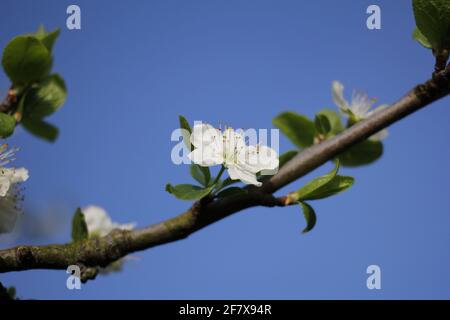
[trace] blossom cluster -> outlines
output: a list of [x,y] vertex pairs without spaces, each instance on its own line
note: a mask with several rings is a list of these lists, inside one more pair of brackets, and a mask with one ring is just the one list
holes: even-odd
[[229,175],[232,180],[240,180],[245,183],[259,186],[262,184],[257,179],[257,173],[266,174],[274,174],[279,167],[278,153],[273,149],[264,145],[248,145],[245,140],[245,136],[241,130],[235,130],[231,128],[227,128],[222,131],[208,124],[195,124],[190,137],[190,142],[195,148],[188,156],[191,161],[203,167],[208,167],[218,165],[223,165],[227,170]]

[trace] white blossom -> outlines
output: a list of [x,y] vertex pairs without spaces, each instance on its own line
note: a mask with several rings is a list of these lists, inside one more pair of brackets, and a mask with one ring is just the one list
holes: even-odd
[[[135,228],[135,223],[120,224],[113,222],[107,213],[103,208],[94,205],[90,205],[82,209],[85,219],[88,230],[89,237],[104,236],[111,232],[111,231],[115,229],[126,230],[131,230]],[[114,272],[122,271],[121,270],[125,261],[132,259],[130,256],[125,256],[125,257],[111,263],[105,268],[100,268],[100,273],[104,275]]]
[[273,171],[277,169],[279,165],[278,155],[276,151],[269,147],[260,145],[252,146],[247,146],[241,131],[236,131],[229,127],[223,131],[215,128],[208,124],[195,124],[190,139],[191,143],[195,148],[188,156],[191,161],[201,166],[207,166],[222,165],[226,168],[231,179],[236,180],[240,180],[245,183],[260,186],[262,183],[257,180],[256,173],[263,171]]
[[[342,113],[350,118],[352,121],[357,122],[367,118],[371,116],[375,113],[388,107],[389,106],[385,104],[379,106],[372,110],[371,109],[376,100],[370,99],[366,92],[358,90],[353,91],[352,99],[350,105],[344,97],[344,88],[343,84],[338,81],[333,81],[332,86],[332,95],[334,103],[337,105]],[[388,134],[388,130],[384,129],[370,137],[371,140],[379,141],[385,139]]]
[[17,220],[18,215],[22,212],[21,204],[22,198],[22,189],[20,188],[20,184],[28,179],[28,170],[24,168],[6,168],[5,165],[14,160],[12,157],[17,149],[13,148],[9,150],[7,144],[0,145],[0,234],[11,232]]
[[91,205],[90,206],[83,208],[82,211],[84,215],[88,230],[89,235],[102,236],[106,235],[115,229],[127,230],[131,230],[135,227],[135,223],[120,224],[113,222],[107,213],[103,208],[97,206]]

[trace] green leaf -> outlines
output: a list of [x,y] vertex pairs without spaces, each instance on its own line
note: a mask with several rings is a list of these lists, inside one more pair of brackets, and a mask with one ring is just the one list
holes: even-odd
[[235,195],[242,194],[246,194],[247,192],[247,190],[239,187],[232,187],[225,189],[218,193],[217,196],[219,198],[223,198]]
[[289,194],[288,196],[291,202],[297,201],[314,200],[326,198],[339,193],[347,189],[352,186],[354,182],[354,178],[346,176],[341,176],[337,175],[339,168],[339,162],[340,161],[336,160],[336,165],[334,169],[327,174],[320,177],[316,178],[309,182],[304,186],[297,191]]
[[20,84],[26,84],[37,81],[45,77],[50,71],[52,61],[50,53],[43,43],[36,38],[31,36],[18,36],[9,43],[4,50],[2,61],[3,68],[10,79],[15,85]]
[[76,242],[84,240],[88,238],[88,230],[84,215],[80,208],[77,208],[72,220],[72,238],[73,242]]
[[6,138],[10,136],[11,136],[14,131],[16,123],[16,121],[14,117],[10,115],[3,113],[0,112],[0,138]]
[[439,52],[443,49],[450,49],[450,0],[413,0],[413,9],[417,27],[435,50]]
[[57,74],[52,74],[33,86],[27,93],[25,97],[24,108],[24,117],[38,118],[39,119],[47,116],[57,111],[65,102],[67,93],[65,83],[61,76]]
[[316,131],[314,123],[306,117],[302,115],[292,112],[286,112],[279,115],[273,119],[273,124],[284,134],[290,139],[292,143],[301,148],[305,148],[311,146],[314,142],[314,138],[316,134]]
[[307,224],[305,228],[302,230],[302,234],[304,234],[310,231],[314,228],[315,225],[317,220],[315,212],[313,208],[308,204],[304,202],[298,202],[302,208],[305,219]]
[[166,191],[172,194],[177,198],[181,200],[198,200],[206,196],[212,191],[213,187],[214,186],[206,187],[208,188],[203,188],[198,186],[187,184],[181,184],[173,186],[171,184],[167,184],[166,187]]
[[32,134],[40,138],[48,141],[53,143],[57,139],[59,132],[58,128],[51,124],[43,121],[39,119],[27,118],[23,118],[21,123],[26,130]]
[[301,196],[301,200],[316,200],[326,198],[335,195],[344,191],[352,186],[354,182],[354,177],[336,175],[334,178],[324,185],[315,190],[306,196],[302,197]]
[[331,124],[327,116],[322,114],[317,114],[315,118],[315,127],[317,131],[321,134],[326,135],[331,131]]
[[298,154],[298,151],[294,150],[290,150],[292,151],[288,151],[279,156],[279,168],[283,167],[283,166],[295,156]]
[[192,177],[202,185],[207,187],[211,179],[211,176],[210,171],[208,167],[203,167],[199,165],[195,164],[191,164],[190,169],[190,173]]
[[323,176],[316,178],[309,182],[299,190],[289,195],[296,200],[307,200],[312,197],[316,197],[317,195],[316,191],[327,184],[335,178],[337,174],[339,167],[339,162],[337,162],[335,168],[327,174]]
[[341,117],[338,112],[335,111],[331,109],[325,109],[327,108],[323,109],[316,114],[321,115],[322,115],[327,117],[331,127],[330,134],[335,135],[343,131],[344,127],[341,120]]
[[350,148],[346,151],[339,155],[338,157],[342,165],[348,167],[353,167],[367,165],[373,163],[381,157],[383,153],[383,145],[380,141],[366,140]]
[[188,150],[191,151],[193,150],[193,146],[191,144],[190,140],[190,136],[192,132],[191,128],[188,122],[184,116],[180,115],[179,118],[180,128],[183,129],[184,129],[182,135],[183,133],[183,140]]
[[432,48],[432,46],[430,42],[428,40],[420,31],[417,27],[414,30],[413,35],[413,39],[414,39],[420,43],[423,47],[430,49]]
[[42,25],[34,35],[37,39],[41,41],[51,54],[54,45],[60,33],[60,29],[58,28],[51,32],[47,32],[43,26]]

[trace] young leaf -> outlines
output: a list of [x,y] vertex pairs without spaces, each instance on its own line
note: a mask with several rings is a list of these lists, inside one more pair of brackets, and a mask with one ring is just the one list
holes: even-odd
[[72,238],[73,242],[81,241],[84,240],[88,238],[88,231],[87,226],[84,215],[80,208],[78,208],[75,213],[73,217],[72,224]]
[[66,99],[67,92],[64,80],[57,74],[52,74],[33,86],[27,93],[25,97],[24,108],[24,117],[28,118],[28,117],[41,119],[57,111],[64,103]]
[[354,182],[354,177],[336,175],[334,178],[324,185],[313,191],[306,196],[301,197],[301,200],[316,200],[326,198],[335,195],[344,191],[352,186]]
[[273,124],[284,134],[290,139],[293,144],[301,148],[305,148],[311,146],[314,142],[314,138],[316,134],[316,131],[314,123],[306,117],[296,113],[292,112],[286,112],[279,115],[273,119]]
[[346,151],[340,154],[338,158],[343,166],[349,167],[353,167],[367,165],[373,163],[381,157],[383,153],[383,145],[380,141],[366,140],[350,148]]
[[193,150],[193,146],[191,144],[190,140],[190,136],[192,132],[191,128],[188,122],[184,116],[180,115],[179,118],[180,128],[183,129],[183,140],[188,150],[191,151]]
[[11,136],[14,131],[16,123],[16,121],[14,117],[10,115],[0,112],[0,138],[6,138],[10,136]]
[[288,151],[279,156],[279,168],[281,168],[289,161],[295,156],[298,154],[298,151],[294,150],[290,150],[292,151]]
[[344,129],[339,113],[331,109],[323,109],[316,114],[321,115],[322,115],[327,117],[331,127],[330,134],[335,135],[343,131]]
[[319,189],[329,183],[332,179],[336,177],[339,167],[339,162],[337,162],[335,168],[327,174],[323,176],[316,178],[309,182],[299,190],[289,196],[296,200],[307,200],[312,196],[316,196],[315,191]]
[[435,50],[439,52],[443,49],[450,49],[450,1],[446,0],[413,0],[413,9],[417,27]]
[[51,32],[47,32],[43,26],[42,25],[34,35],[37,39],[41,41],[51,54],[54,45],[60,33],[60,29],[58,28]]
[[413,39],[414,39],[420,43],[423,47],[430,49],[432,48],[432,46],[430,42],[428,40],[420,31],[417,27],[414,30],[413,35]]
[[52,61],[50,53],[43,43],[36,38],[31,36],[18,36],[9,43],[4,50],[2,61],[3,68],[13,84],[26,84],[37,81],[45,77],[50,71]]
[[57,138],[59,134],[58,128],[51,124],[43,121],[39,119],[29,118],[25,118],[20,122],[26,130],[37,137],[46,140],[50,142],[54,142]]
[[308,204],[304,202],[298,202],[302,208],[305,219],[307,224],[305,228],[303,229],[302,234],[304,234],[310,231],[314,228],[315,225],[317,220],[315,212],[313,208]]
[[196,164],[191,164],[190,169],[190,173],[192,177],[202,185],[206,187],[209,183],[211,179],[211,176],[210,171],[208,167],[203,167]]
[[321,134],[326,135],[331,131],[331,124],[327,116],[322,114],[317,114],[315,118],[315,127],[317,131]]
[[203,188],[198,186],[187,184],[181,184],[173,186],[171,184],[167,184],[166,187],[166,191],[172,194],[177,198],[181,200],[198,200],[206,196],[212,191],[213,187],[214,186],[206,187],[208,188]]

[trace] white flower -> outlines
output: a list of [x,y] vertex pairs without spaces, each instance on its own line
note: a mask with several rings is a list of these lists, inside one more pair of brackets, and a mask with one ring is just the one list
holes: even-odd
[[12,186],[18,183],[26,181],[28,178],[28,170],[24,168],[17,168],[19,169],[11,168],[0,168],[0,197],[5,197]]
[[11,232],[22,209],[20,203],[22,200],[22,189],[20,188],[20,184],[28,179],[28,170],[24,168],[4,168],[5,165],[14,160],[12,157],[17,149],[13,148],[8,150],[8,146],[4,144],[0,146],[0,234]]
[[[352,121],[357,122],[369,117],[375,113],[388,107],[388,105],[381,105],[376,108],[372,110],[371,109],[374,103],[374,100],[368,97],[367,93],[354,89],[350,105],[344,97],[344,88],[343,84],[338,81],[333,81],[332,86],[332,95],[334,103],[338,106],[342,113],[348,116]],[[384,129],[371,136],[370,139],[377,141],[385,139],[387,137],[388,133],[386,129]]]
[[236,180],[238,179],[245,183],[260,186],[261,182],[257,181],[256,175],[258,172],[273,171],[277,169],[279,164],[278,155],[275,150],[266,146],[247,146],[241,131],[236,131],[229,127],[223,131],[217,129],[208,124],[196,124],[193,129],[190,140],[195,149],[188,155],[189,159],[201,166],[207,166],[222,165],[228,169],[228,173],[231,179]]
[[118,224],[112,221],[106,211],[102,208],[97,206],[92,205],[81,209],[84,215],[88,230],[89,235],[104,236],[111,232],[112,230],[116,229],[127,230],[131,230],[135,227],[135,223],[123,224]]
[[[90,205],[82,209],[85,219],[88,230],[89,236],[104,236],[111,232],[112,230],[116,229],[127,230],[131,230],[135,228],[135,223],[122,224],[118,224],[112,221],[106,211],[102,208],[94,205]],[[116,272],[121,271],[123,265],[125,261],[130,259],[131,257],[127,256],[111,263],[105,268],[100,268],[100,273],[104,275],[108,274],[112,272]]]

